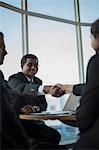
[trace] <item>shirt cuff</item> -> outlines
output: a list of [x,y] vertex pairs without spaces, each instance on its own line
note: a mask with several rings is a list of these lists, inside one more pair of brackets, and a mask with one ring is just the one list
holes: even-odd
[[46,93],[43,92],[44,86],[39,86],[38,91],[39,93],[44,94]]

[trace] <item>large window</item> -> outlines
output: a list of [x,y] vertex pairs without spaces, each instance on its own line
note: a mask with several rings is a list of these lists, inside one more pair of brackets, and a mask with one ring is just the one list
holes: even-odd
[[[44,19],[36,19],[32,17],[29,17],[29,52],[32,53],[36,54],[39,58],[40,62],[40,66],[38,75],[44,80],[44,84],[54,84],[58,82],[64,83],[75,83],[79,82],[78,71],[77,51],[76,44],[76,40],[75,27],[72,25],[70,25],[62,23],[58,23],[53,21],[49,21]],[[70,74],[72,74],[74,75],[70,77]]]
[[14,73],[20,70],[20,60],[22,56],[22,37],[21,32],[22,34],[21,27],[21,15],[19,14],[4,8],[0,8],[2,9],[0,10],[2,14],[1,18],[0,19],[1,20],[0,27],[1,31],[4,33],[5,37],[5,39],[6,49],[8,53],[5,57],[5,59],[4,63],[1,67],[5,75],[5,77],[7,80],[9,76]]
[[97,19],[98,17],[99,19],[99,0],[79,0],[80,6],[80,14],[81,22],[91,23]]
[[74,20],[74,9],[73,0],[28,0],[28,10],[34,12],[48,15],[62,18],[72,20]]

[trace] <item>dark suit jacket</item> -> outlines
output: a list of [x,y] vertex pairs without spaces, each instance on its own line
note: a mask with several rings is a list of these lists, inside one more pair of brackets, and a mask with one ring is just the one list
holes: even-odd
[[3,79],[3,75],[1,71],[0,72],[0,132],[1,148],[4,149],[20,149],[24,148],[22,149],[27,149],[29,148],[29,144],[28,139],[25,133],[23,128],[22,127],[20,122],[16,116],[14,111],[11,108],[9,104],[9,101],[11,97],[10,97],[9,93],[9,89],[7,85],[5,80]]
[[[19,98],[16,99],[18,100],[16,100],[12,98],[12,101],[10,102],[12,107],[14,107],[14,109],[18,110],[16,111],[20,113],[20,108],[28,104],[32,105],[32,106],[36,105],[40,107],[40,111],[45,111],[47,107],[47,103],[45,97],[45,95],[41,95],[37,93],[39,92],[37,92],[40,85],[42,85],[42,80],[41,80],[38,78],[34,76],[34,83],[29,82],[28,80],[22,72],[19,72],[19,73],[12,75],[9,77],[8,85],[10,86],[13,92],[13,96],[17,94],[18,96],[19,94]],[[35,92],[34,93],[30,90],[33,89],[34,89]]]
[[85,83],[81,83],[83,84],[77,84],[73,86],[73,94],[77,96],[81,96],[83,94],[84,86],[85,88]]
[[20,92],[24,93],[28,92],[26,93],[31,93],[30,89],[35,89],[33,90],[38,91],[39,86],[42,85],[42,80],[41,80],[38,78],[34,76],[33,81],[34,79],[34,83],[29,82],[28,80],[22,72],[18,72],[17,74],[14,74],[9,77],[9,82],[8,83],[10,87],[11,87],[14,92],[15,90],[15,93],[20,93]]
[[85,87],[83,91],[82,97],[80,101],[80,105],[77,111],[77,119],[80,132],[80,141],[79,139],[75,147],[76,149],[80,148],[85,149],[89,148],[90,149],[99,149],[99,55],[97,52],[90,60],[88,64],[87,70],[86,81]]

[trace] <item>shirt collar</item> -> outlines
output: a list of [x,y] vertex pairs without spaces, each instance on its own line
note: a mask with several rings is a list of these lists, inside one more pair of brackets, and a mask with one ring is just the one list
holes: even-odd
[[31,79],[25,75],[25,76],[30,83],[30,81],[34,82],[34,79],[33,78]]

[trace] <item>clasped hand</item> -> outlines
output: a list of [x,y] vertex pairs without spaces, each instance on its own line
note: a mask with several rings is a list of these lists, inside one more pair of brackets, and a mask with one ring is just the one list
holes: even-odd
[[56,84],[51,87],[50,88],[49,92],[52,96],[57,97],[59,97],[65,94],[66,94],[66,93],[62,84]]

